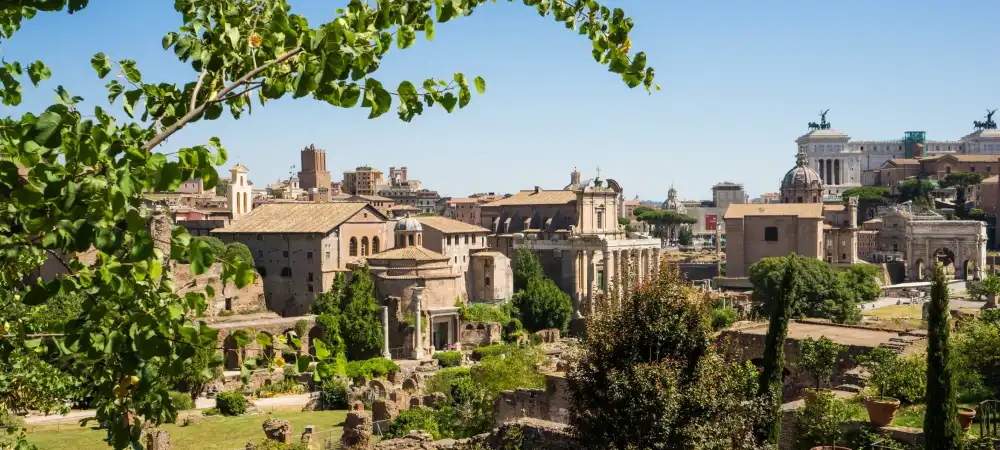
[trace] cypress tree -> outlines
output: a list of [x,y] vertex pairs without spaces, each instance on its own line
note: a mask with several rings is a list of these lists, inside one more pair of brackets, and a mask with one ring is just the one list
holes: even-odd
[[760,441],[775,445],[779,442],[781,427],[780,412],[784,365],[784,344],[788,331],[788,322],[790,318],[794,301],[797,295],[798,257],[793,253],[787,259],[787,263],[781,284],[781,295],[776,298],[776,303],[771,309],[770,322],[765,344],[763,367],[759,380],[758,395],[767,397],[770,403],[772,413],[769,421],[765,421],[763,427],[758,430],[757,436]]
[[380,308],[375,298],[374,284],[371,278],[368,265],[364,266],[354,270],[344,301],[341,316],[340,333],[346,348],[346,355],[349,360],[362,360],[380,356],[383,336],[380,314]]
[[927,450],[962,448],[963,436],[957,416],[958,412],[954,379],[950,360],[949,337],[949,293],[942,264],[936,264],[931,292],[931,299],[928,310],[928,330],[926,411],[924,419],[924,430]]

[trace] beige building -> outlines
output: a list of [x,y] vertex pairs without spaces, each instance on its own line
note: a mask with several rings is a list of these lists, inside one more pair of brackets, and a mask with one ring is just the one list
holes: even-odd
[[320,193],[328,198],[335,194],[331,191],[331,173],[327,170],[325,150],[316,148],[313,144],[301,151],[301,170],[298,174],[299,183],[302,189],[308,192]]
[[878,231],[874,230],[863,229],[858,232],[858,238],[859,242],[858,249],[858,257],[865,261],[873,262],[875,252],[877,251]]
[[824,185],[819,173],[807,165],[806,153],[800,152],[797,156],[796,166],[787,172],[782,181],[780,192],[783,203],[823,203]]
[[254,208],[252,194],[252,186],[248,178],[248,170],[243,164],[238,164],[230,169],[231,177],[227,204],[232,219],[238,219],[243,216],[249,214]]
[[344,193],[354,195],[376,195],[380,185],[384,184],[382,172],[369,166],[360,166],[354,171],[345,171],[341,189]]
[[475,225],[481,224],[481,209],[482,205],[498,200],[504,197],[491,192],[489,193],[476,193],[469,197],[447,199],[448,203],[443,215],[463,222]]
[[906,265],[906,276],[911,281],[925,281],[931,277],[934,263],[941,262],[945,267],[946,273],[958,279],[982,279],[986,265],[986,223],[975,220],[947,220],[941,215],[931,212],[916,213],[907,209],[904,204],[894,207],[876,221],[865,222],[866,229],[870,225],[878,230],[877,239],[878,250],[875,255],[877,260],[885,260],[904,261]]
[[211,234],[226,242],[241,242],[251,250],[258,271],[264,282],[265,298],[269,309],[286,316],[302,315],[308,312],[315,295],[326,291],[330,286],[336,273],[346,271],[350,262],[392,248],[391,224],[384,214],[367,204],[359,202],[336,203],[276,203],[262,205],[244,217],[233,222],[224,228],[213,230]]
[[724,211],[731,204],[741,204],[748,203],[748,197],[742,184],[726,181],[715,184],[712,188],[713,198],[713,203],[714,207],[719,208]]
[[786,256],[793,253],[822,260],[824,242],[823,225],[824,218],[823,205],[819,203],[806,203],[802,204],[788,203],[786,204],[734,204],[729,207],[725,215],[726,243],[726,277],[731,278],[740,278],[747,277],[751,265],[764,258]]
[[[455,302],[465,303],[465,285],[463,275],[455,270],[448,257],[424,247],[423,226],[414,218],[403,218],[394,224],[394,236],[395,248],[365,257],[375,284],[377,298],[384,299],[388,310],[389,348],[396,349],[394,357],[409,355],[418,359],[436,350],[445,350],[458,341],[459,333],[460,309]],[[356,267],[365,261],[357,261],[350,265]]]
[[618,223],[617,217],[621,207],[621,187],[613,180],[596,179],[580,181],[579,171],[574,171],[571,175],[571,184],[563,190],[543,190],[537,187],[482,206],[482,226],[491,230],[487,240],[492,248],[511,258],[517,249],[528,249],[537,254],[546,274],[574,299],[575,319],[596,312],[598,295],[616,290],[620,292],[626,283],[634,283],[649,276],[659,268],[661,246],[660,239],[638,234],[628,235]]
[[376,195],[351,195],[342,200],[338,199],[334,199],[337,201],[358,202],[365,202],[382,212],[388,216],[390,215],[390,211],[395,205],[392,199]]
[[424,246],[447,257],[454,269],[464,277],[469,301],[490,301],[510,298],[512,294],[512,275],[510,259],[498,252],[480,257],[477,265],[473,263],[477,255],[488,250],[487,241],[488,230],[481,227],[438,216],[416,217],[422,225]]
[[199,179],[190,180],[183,183],[178,187],[178,193],[199,196],[212,196],[216,195],[216,188],[208,189],[204,189],[204,185],[203,180],[199,178]]

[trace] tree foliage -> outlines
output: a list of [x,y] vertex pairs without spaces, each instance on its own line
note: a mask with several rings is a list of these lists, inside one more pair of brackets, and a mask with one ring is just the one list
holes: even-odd
[[568,374],[570,409],[569,422],[580,441],[594,448],[676,448],[731,449],[758,448],[752,433],[763,415],[762,403],[757,395],[756,369],[748,365],[727,364],[712,342],[708,315],[709,305],[694,296],[691,288],[678,278],[676,270],[663,270],[653,279],[625,297],[620,308],[610,308],[603,314],[591,318],[587,335],[582,344],[582,352]]
[[860,186],[862,187],[851,188],[846,190],[842,193],[842,197],[845,201],[851,197],[858,197],[859,201],[875,202],[880,203],[887,203],[888,201],[886,197],[889,195],[889,189],[885,187],[875,186]]
[[930,194],[935,190],[935,185],[929,181],[913,178],[902,181],[897,187],[898,201],[901,203],[912,201],[915,205],[931,209],[933,209],[935,204]]
[[824,336],[817,339],[808,338],[799,342],[799,352],[798,365],[801,370],[812,375],[816,382],[815,386],[817,389],[821,387],[823,380],[829,383],[834,370],[836,366],[839,354],[847,350],[845,346],[837,344]]
[[221,255],[221,259],[231,261],[240,261],[244,262],[251,267],[255,269],[255,263],[251,251],[245,244],[238,242],[233,242],[225,245],[224,250]]
[[544,278],[544,271],[536,255],[529,249],[518,249],[515,258],[513,272],[513,285],[515,293],[522,290],[526,289],[530,280]]
[[374,295],[374,283],[369,272],[369,268],[367,264],[352,271],[352,277],[342,304],[341,313],[340,333],[344,342],[346,355],[349,361],[363,360],[381,356],[383,337],[380,309]]
[[[791,318],[811,317],[826,318],[838,323],[853,323],[860,319],[859,302],[872,300],[879,292],[877,277],[878,271],[869,265],[858,265],[853,266],[845,273],[839,271],[826,262],[811,258],[798,258],[798,273],[801,281],[791,306]],[[792,256],[765,258],[750,266],[749,279],[754,287],[753,296],[755,308],[760,315],[770,316],[773,304],[780,300],[782,294],[781,285],[786,269]]]
[[782,395],[783,372],[785,363],[784,346],[788,331],[788,323],[792,315],[793,305],[797,300],[802,282],[802,261],[807,259],[794,254],[788,257],[782,273],[778,291],[770,310],[770,317],[768,331],[766,335],[762,369],[760,373],[757,392],[766,401],[769,408],[766,419],[757,430],[757,438],[761,441],[775,446],[778,442],[781,428],[780,411]]
[[657,210],[649,209],[645,210],[640,214],[637,207],[636,215],[638,220],[646,223],[653,227],[654,234],[665,240],[668,236],[668,230],[674,227],[697,223],[697,219],[687,215],[675,211],[667,210]]
[[[192,321],[204,311],[213,292],[180,294],[164,264],[167,259],[190,261],[193,274],[200,275],[219,260],[208,243],[193,238],[179,226],[170,237],[156,243],[147,225],[154,213],[143,205],[143,192],[173,191],[186,180],[201,179],[208,190],[220,181],[216,167],[227,162],[227,150],[218,139],[164,153],[159,145],[192,122],[217,120],[226,111],[236,119],[273,99],[310,97],[337,107],[367,109],[369,119],[382,116],[395,106],[399,118],[406,121],[437,105],[449,113],[470,103],[473,89],[483,94],[487,82],[457,73],[445,80],[429,78],[420,83],[404,81],[392,89],[373,77],[387,52],[412,46],[419,32],[433,40],[436,25],[473,14],[486,0],[386,0],[375,3],[352,0],[328,22],[312,26],[283,0],[176,0],[181,26],[163,37],[161,46],[193,69],[189,82],[177,85],[143,73],[133,59],[98,53],[89,58],[96,75],[107,81],[108,102],[89,103],[57,85],[56,103],[42,111],[0,120],[0,292],[15,294],[26,306],[42,305],[58,294],[83,294],[83,309],[68,321],[63,336],[46,337],[44,346],[19,319],[4,323],[4,339],[0,341],[0,362],[36,357],[57,370],[31,375],[42,390],[62,372],[91,379],[97,420],[108,424],[109,441],[116,449],[138,444],[141,421],[126,421],[132,412],[157,425],[176,417],[168,399],[165,375],[176,374],[199,347],[216,346],[217,331]],[[592,56],[631,87],[653,88],[654,69],[647,67],[645,53],[633,53],[629,33],[635,23],[621,11],[583,0],[572,2],[525,2],[539,12],[592,41]],[[42,61],[0,63],[0,103],[12,106],[22,103],[25,77],[36,87],[54,74]],[[78,11],[88,6],[86,0],[24,0],[0,9],[0,43],[39,12]],[[250,285],[255,271],[246,261],[223,261],[222,284]],[[65,275],[39,282],[24,279],[48,257],[65,261]],[[9,367],[14,378],[39,370],[39,364]],[[98,264],[85,264],[77,254],[94,249]],[[48,393],[32,393],[37,398],[58,398],[64,395],[54,386]],[[118,121],[108,108],[120,108],[128,119]],[[241,346],[250,342],[250,335],[234,334]],[[330,358],[329,349],[319,349],[317,359]],[[329,369],[321,360],[316,374]],[[72,353],[71,362],[59,358]],[[367,314],[370,306],[356,308]]]
[[536,332],[540,330],[553,328],[566,331],[570,321],[573,309],[572,301],[569,296],[564,292],[550,279],[546,277],[530,279],[526,289],[515,293],[511,301],[515,309],[515,316],[529,332]]
[[967,207],[967,191],[968,187],[980,184],[984,178],[983,173],[972,172],[953,172],[948,174],[938,183],[943,188],[952,187],[956,188],[956,200],[955,202],[956,214],[959,218],[964,219],[969,217],[969,211]]
[[949,295],[946,277],[942,265],[935,264],[930,304],[928,309],[927,386],[927,406],[924,418],[924,433],[928,449],[946,448],[951,449],[961,448],[964,434],[958,421],[958,409],[956,401],[956,391],[949,342],[950,326]]

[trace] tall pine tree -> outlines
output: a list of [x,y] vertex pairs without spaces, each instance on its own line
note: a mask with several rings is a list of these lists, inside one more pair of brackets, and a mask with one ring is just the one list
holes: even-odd
[[926,409],[924,420],[924,431],[927,450],[958,449],[963,445],[963,434],[957,417],[958,411],[956,399],[956,391],[951,362],[949,343],[949,293],[942,264],[936,264],[934,274],[927,320],[928,330]]
[[340,334],[343,339],[348,360],[362,360],[380,356],[383,342],[383,335],[380,317],[380,307],[375,299],[374,284],[371,278],[368,265],[364,266],[354,270],[341,309],[341,321]]
[[769,327],[766,337],[763,366],[759,381],[758,395],[765,397],[769,400],[771,416],[758,431],[757,440],[775,445],[779,442],[781,428],[780,411],[782,395],[782,374],[784,370],[784,345],[788,331],[788,324],[798,289],[797,282],[799,263],[797,255],[793,254],[789,256],[781,284],[781,293],[771,311]]

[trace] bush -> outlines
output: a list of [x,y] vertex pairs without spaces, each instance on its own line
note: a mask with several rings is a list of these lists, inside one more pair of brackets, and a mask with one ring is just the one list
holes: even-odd
[[347,363],[346,372],[347,377],[353,379],[363,377],[366,379],[383,378],[387,376],[391,373],[398,373],[400,369],[399,366],[389,359],[381,358],[373,358],[368,360],[358,361],[351,361]]
[[529,280],[526,289],[516,292],[512,298],[512,303],[517,311],[517,316],[527,330],[534,332],[541,330],[554,328],[565,332],[568,328],[572,312],[572,302],[569,296],[558,287],[555,282],[548,278],[543,277]]
[[258,396],[262,398],[271,398],[279,395],[294,394],[300,394],[305,392],[306,388],[295,378],[286,378],[278,382],[273,382],[263,385],[258,391]]
[[175,391],[170,391],[169,396],[171,403],[177,411],[182,411],[186,410],[193,409],[195,405],[188,393],[184,393]]
[[444,351],[440,352],[436,352],[433,357],[438,360],[439,366],[443,368],[452,367],[456,367],[461,365],[462,357],[461,352],[455,351]]
[[227,260],[238,261],[243,261],[255,268],[255,263],[251,251],[245,244],[237,242],[232,242],[224,246],[223,253],[223,258]]
[[505,326],[512,318],[508,308],[479,303],[474,303],[465,308],[463,305],[462,316],[463,321],[480,322],[485,322],[498,323]]
[[214,416],[219,415],[221,414],[220,410],[216,407],[215,408],[211,408],[203,410],[202,411],[202,415],[205,416]]
[[737,311],[731,307],[720,307],[712,310],[711,316],[712,328],[717,331],[731,326],[737,320]]
[[238,416],[243,414],[246,412],[248,405],[247,399],[239,391],[229,391],[219,393],[216,398],[216,406],[218,409],[220,414],[227,416]]
[[411,430],[421,430],[430,434],[436,440],[441,438],[441,434],[437,412],[432,409],[424,407],[418,407],[402,411],[398,417],[392,422],[381,438],[386,439],[398,438],[408,435]]
[[338,379],[327,379],[321,384],[320,399],[321,405],[324,410],[343,410],[348,408],[348,387],[344,382]]
[[806,397],[805,406],[796,413],[795,421],[796,439],[796,447],[806,449],[821,446],[841,444],[845,442],[844,427],[858,411],[860,406],[849,401],[837,399],[830,391],[815,391],[812,396]]
[[868,371],[867,382],[877,396],[882,397],[892,397],[906,403],[913,403],[922,401],[926,393],[926,359],[917,354],[903,358],[887,348],[879,347],[864,355],[859,355],[857,359],[860,365]]
[[481,360],[486,357],[490,356],[494,356],[515,351],[518,347],[508,344],[494,344],[489,346],[477,347],[472,352],[472,359],[477,360]]
[[522,337],[525,333],[523,326],[520,320],[513,317],[502,329],[502,338],[504,342],[511,343],[516,342],[521,335]]
[[440,392],[449,396],[449,402],[451,394],[453,384],[459,379],[463,378],[470,379],[470,368],[466,367],[452,367],[439,370],[434,376],[426,380],[424,390],[428,393]]

